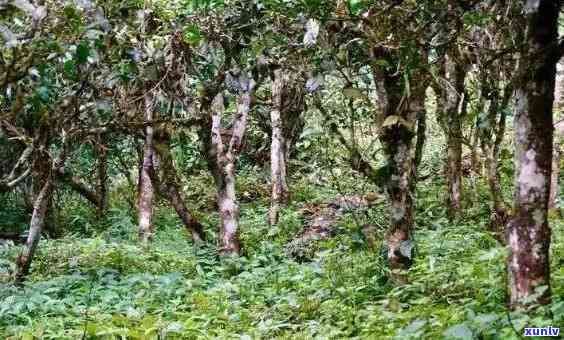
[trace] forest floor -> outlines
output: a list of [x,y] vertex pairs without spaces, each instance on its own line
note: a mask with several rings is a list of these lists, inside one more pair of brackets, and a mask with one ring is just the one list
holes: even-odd
[[[0,337],[4,339],[166,339],[347,339],[434,339],[447,338],[470,339],[520,339],[524,327],[564,326],[564,221],[553,216],[552,270],[553,303],[534,314],[508,313],[505,307],[506,296],[505,249],[487,231],[487,190],[480,186],[469,188],[463,217],[450,223],[445,216],[441,180],[432,180],[420,185],[417,195],[416,259],[407,284],[399,286],[390,283],[380,244],[386,225],[385,201],[376,200],[372,208],[351,210],[339,218],[332,237],[308,243],[291,242],[308,224],[303,211],[315,209],[343,193],[358,193],[358,184],[339,183],[339,191],[326,181],[316,184],[304,178],[292,180],[293,200],[283,212],[279,225],[274,228],[267,226],[268,190],[263,180],[249,172],[239,176],[239,193],[242,201],[241,238],[246,252],[239,258],[217,257],[212,232],[217,224],[217,214],[213,212],[213,193],[208,177],[197,178],[186,191],[212,239],[209,245],[195,249],[171,209],[160,204],[156,218],[157,239],[147,250],[137,244],[135,223],[127,209],[116,204],[111,210],[103,231],[81,219],[78,209],[72,225],[81,225],[90,236],[69,235],[57,240],[42,240],[29,280],[23,289],[17,289],[1,278],[11,269],[19,247],[0,247]],[[369,222],[376,232],[376,241],[368,242],[361,228]]]

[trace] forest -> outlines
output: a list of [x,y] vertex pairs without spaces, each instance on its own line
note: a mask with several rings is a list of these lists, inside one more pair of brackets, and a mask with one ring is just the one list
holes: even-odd
[[559,336],[564,323],[564,201],[561,170],[564,147],[564,20],[560,18],[563,1],[521,0],[0,0],[0,339],[523,339],[530,336]]

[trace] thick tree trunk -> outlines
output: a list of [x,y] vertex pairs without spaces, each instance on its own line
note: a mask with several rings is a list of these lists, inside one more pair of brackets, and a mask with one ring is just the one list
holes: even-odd
[[[396,124],[383,130],[381,139],[383,143],[387,162],[388,170],[387,191],[391,201],[390,226],[386,235],[386,242],[388,250],[388,261],[391,269],[406,269],[411,265],[413,258],[412,230],[414,221],[414,194],[416,169],[415,165],[413,135],[412,129],[402,124]],[[417,113],[424,110],[424,95],[415,95],[410,101],[402,116],[408,122],[414,125],[416,121]],[[395,276],[402,281],[401,276]],[[390,103],[397,102],[391,99]]]
[[278,223],[279,211],[282,204],[285,203],[288,197],[288,189],[286,179],[286,164],[285,139],[283,133],[282,118],[281,116],[283,108],[283,93],[284,87],[287,82],[287,76],[281,68],[274,71],[274,78],[272,88],[271,128],[272,129],[271,140],[271,184],[272,188],[271,195],[271,206],[269,212],[269,221],[270,225],[274,225]]
[[[142,163],[140,167],[138,183],[138,226],[139,238],[142,243],[148,243],[153,239],[154,229],[152,218],[153,218],[154,190],[151,180],[151,173],[153,171],[153,155],[154,151],[153,140],[153,127],[149,124],[145,129],[145,140],[143,148],[143,154]],[[149,123],[153,118],[153,100],[149,94],[146,94],[144,100],[145,107],[144,120]]]
[[[426,85],[424,80],[412,81],[411,96],[402,98],[404,83],[402,75],[392,74],[373,68],[376,81],[379,89],[378,96],[384,104],[380,107],[383,117],[378,121],[382,122],[380,136],[387,162],[386,181],[386,187],[390,200],[391,207],[390,216],[390,225],[385,237],[388,264],[392,272],[392,278],[400,283],[406,282],[406,277],[401,271],[408,268],[412,264],[414,247],[412,239],[412,231],[414,220],[414,192],[416,180],[414,131],[418,116],[424,109],[424,104]],[[396,122],[395,116],[399,117],[395,124],[387,124],[387,122]]]
[[[451,135],[447,137],[447,171],[448,193],[448,197],[447,201],[448,207],[448,212],[451,217],[457,215],[461,209],[462,185],[462,145],[459,137],[455,137]],[[457,129],[459,133],[461,133],[461,129]],[[458,128],[461,125],[456,124]]]
[[553,1],[542,0],[538,1],[527,1],[525,14],[526,22],[525,33],[525,43],[521,51],[517,69],[516,104],[514,121],[515,141],[515,163],[516,167],[513,215],[508,225],[507,236],[509,247],[508,265],[510,296],[510,306],[515,307],[531,303],[546,303],[550,301],[550,277],[549,262],[550,230],[547,219],[547,214],[552,158],[552,108],[554,96],[554,86],[556,69],[557,23],[560,6],[559,2]]
[[223,167],[221,176],[216,177],[217,195],[217,199],[221,221],[220,230],[220,253],[225,254],[240,254],[240,243],[238,233],[238,229],[240,209],[236,196],[235,187],[235,167],[232,161],[227,161]]
[[194,243],[199,243],[203,242],[204,238],[203,226],[196,220],[188,209],[181,194],[181,190],[170,150],[170,140],[168,136],[159,136],[155,138],[155,147],[154,160],[157,159],[160,165],[158,168],[162,174],[160,180],[155,172],[153,176],[153,185],[158,188],[160,193],[170,204],[175,210],[187,230],[191,235]]

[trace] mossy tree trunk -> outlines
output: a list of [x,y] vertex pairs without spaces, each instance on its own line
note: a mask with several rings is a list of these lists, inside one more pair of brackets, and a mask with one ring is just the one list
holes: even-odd
[[[412,264],[414,246],[412,236],[414,221],[414,205],[416,177],[415,154],[415,127],[418,120],[425,110],[424,105],[426,85],[426,81],[413,74],[409,85],[411,90],[406,91],[405,76],[398,72],[391,73],[376,66],[372,68],[378,90],[378,99],[382,104],[380,105],[381,117],[378,121],[380,126],[380,140],[383,146],[387,164],[385,174],[386,189],[390,199],[390,224],[385,237],[389,267],[393,272],[406,269]],[[400,283],[406,280],[403,274],[393,273],[393,278]]]
[[513,308],[532,303],[546,303],[550,301],[550,284],[549,251],[551,235],[547,215],[552,157],[552,141],[553,133],[552,114],[556,68],[559,53],[556,49],[558,33],[558,16],[560,9],[560,2],[556,1],[541,0],[539,1],[527,1],[525,5],[525,40],[520,52],[517,69],[516,102],[514,122],[515,154],[515,163],[516,167],[513,215],[508,225],[507,236],[509,247],[508,267],[509,279],[510,303]]

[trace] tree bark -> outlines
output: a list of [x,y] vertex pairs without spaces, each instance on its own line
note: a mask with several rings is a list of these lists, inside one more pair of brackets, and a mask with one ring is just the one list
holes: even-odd
[[[554,129],[553,155],[551,179],[551,186],[549,200],[549,209],[553,210],[557,208],[557,202],[559,191],[560,162],[562,155],[562,142],[564,138],[564,120],[555,124]],[[561,114],[564,103],[564,58],[561,58],[557,65],[557,73],[555,81],[555,89],[554,108],[557,113]]]
[[158,188],[159,193],[166,199],[175,210],[188,232],[190,233],[194,243],[200,243],[204,241],[204,237],[203,226],[193,216],[187,207],[181,194],[180,186],[178,183],[178,178],[170,151],[170,136],[161,134],[155,137],[155,148],[156,153],[153,154],[154,159],[158,159],[159,166],[158,168],[162,174],[159,179],[158,173],[153,174],[153,181],[154,187]]
[[101,134],[97,136],[95,148],[95,152],[97,156],[97,173],[96,194],[99,200],[97,208],[97,212],[98,218],[102,218],[105,214],[107,207],[107,195],[108,197],[107,188],[107,149],[105,143],[105,136]]
[[[154,231],[154,227],[152,222],[153,214],[154,189],[151,180],[150,174],[153,170],[153,155],[154,151],[153,140],[153,128],[149,123],[145,129],[145,140],[143,148],[143,154],[142,163],[140,167],[138,183],[138,224],[139,238],[141,242],[146,244],[153,239]],[[145,108],[144,119],[147,123],[153,120],[153,100],[150,94],[145,94],[144,99]]]
[[219,92],[215,97],[211,106],[212,119],[211,124],[211,145],[208,151],[208,164],[210,165],[217,189],[217,200],[221,222],[220,229],[219,252],[224,255],[231,254],[239,254],[241,250],[238,233],[239,217],[240,208],[236,197],[235,182],[235,176],[236,166],[247,124],[247,120],[251,104],[251,99],[255,84],[253,79],[242,73],[238,78],[239,88],[239,93],[237,97],[237,111],[234,119],[231,138],[228,145],[223,143],[221,132],[221,119],[224,111],[223,94]]
[[[499,145],[500,141],[495,141],[493,145],[486,143],[482,146],[485,156],[486,174],[492,202],[492,206],[490,218],[490,230],[501,240],[500,236],[503,235],[508,216],[506,207],[503,199],[500,178],[498,169],[499,165]],[[505,113],[502,113],[502,117],[499,124],[505,125]]]
[[[509,216],[508,210],[504,201],[502,193],[501,180],[499,172],[499,162],[501,147],[505,135],[506,121],[506,113],[513,91],[511,85],[503,85],[504,82],[496,77],[491,75],[490,70],[486,69],[481,71],[483,75],[482,84],[482,92],[484,96],[488,101],[487,110],[485,121],[481,122],[479,138],[481,144],[481,148],[485,157],[485,164],[486,176],[490,192],[492,204],[489,225],[490,230],[500,242],[504,242],[504,232]],[[502,99],[500,96],[502,89],[504,93]]]
[[282,68],[274,71],[274,77],[272,87],[271,130],[272,128],[271,141],[271,206],[269,212],[269,221],[270,225],[278,224],[279,212],[281,205],[285,203],[288,197],[288,189],[286,179],[286,166],[285,139],[283,133],[283,119],[281,118],[283,107],[283,93],[284,87],[287,82],[287,76]]
[[480,142],[479,133],[479,128],[477,123],[475,123],[472,131],[471,138],[471,148],[470,155],[472,171],[471,177],[474,184],[476,176],[480,176],[482,173],[482,165],[479,159],[479,140]]
[[[414,80],[412,84],[411,95],[404,95],[404,80],[401,74],[391,74],[376,67],[372,67],[379,89],[378,95],[382,102],[381,111],[384,115],[379,121],[383,122],[381,126],[380,136],[387,162],[386,181],[386,187],[390,200],[390,225],[385,237],[388,263],[392,273],[392,278],[401,283],[406,281],[405,275],[394,271],[406,269],[412,264],[414,247],[412,239],[412,230],[414,222],[414,192],[416,179],[414,140],[415,135],[414,131],[418,116],[424,109],[426,82],[421,79]],[[393,124],[386,124],[393,116],[398,116],[397,123]]]
[[75,191],[86,199],[94,205],[98,207],[100,203],[99,197],[95,191],[87,185],[81,181],[78,177],[73,175],[70,171],[64,168],[60,168],[56,170],[56,178],[65,184],[67,184],[71,189]]
[[444,68],[445,66],[445,75],[450,84],[445,88],[443,92],[446,97],[444,103],[446,105],[442,112],[444,113],[443,121],[446,134],[447,153],[446,172],[448,193],[447,200],[448,213],[451,218],[459,214],[461,209],[462,187],[462,129],[461,120],[464,97],[464,84],[466,68],[462,62],[453,59],[454,53],[445,55]]
[[235,172],[233,155],[224,150],[224,146],[221,135],[221,117],[224,111],[223,94],[219,93],[216,97],[212,106],[212,135],[211,139],[212,147],[212,157],[214,157],[214,162],[212,172],[215,181],[217,192],[217,200],[221,222],[220,227],[220,241],[219,249],[221,254],[238,254],[240,251],[240,245],[238,235],[238,230],[239,208],[236,198],[235,189]]
[[44,227],[48,209],[51,205],[53,186],[53,179],[50,173],[44,181],[41,189],[37,195],[36,194],[27,241],[17,260],[17,270],[15,276],[15,280],[17,284],[22,284],[29,273],[32,260],[34,255]]
[[37,184],[38,191],[34,196],[33,210],[30,222],[30,226],[28,236],[25,245],[16,262],[15,282],[19,285],[23,282],[29,273],[32,260],[34,255],[43,230],[45,227],[49,209],[52,204],[52,197],[54,186],[54,172],[63,166],[66,155],[66,142],[64,139],[61,150],[57,159],[52,162],[49,161],[49,157],[46,148],[48,137],[44,135],[40,142],[45,146],[38,148],[34,161],[33,168],[35,169],[34,174]]
[[559,179],[560,173],[562,152],[561,143],[559,142],[560,136],[556,136],[553,148],[554,148],[553,152],[552,167],[550,185],[550,192],[549,199],[548,208],[554,211],[558,208],[557,205],[557,200],[559,193]]
[[417,122],[416,142],[415,149],[415,168],[417,169],[421,163],[423,158],[424,150],[426,139],[426,131],[427,127],[426,120],[426,111],[424,110],[418,111]]
[[[561,3],[554,1],[540,0],[525,2],[525,17],[526,23],[524,44],[520,52],[517,70],[516,101],[514,122],[515,154],[515,163],[516,167],[513,215],[508,225],[507,236],[509,246],[508,269],[510,297],[510,305],[514,308],[532,303],[548,303],[550,299],[550,285],[549,252],[551,232],[547,219],[547,215],[552,157],[552,112],[557,56],[555,48],[557,44],[557,21]],[[537,291],[541,286],[544,291]]]

